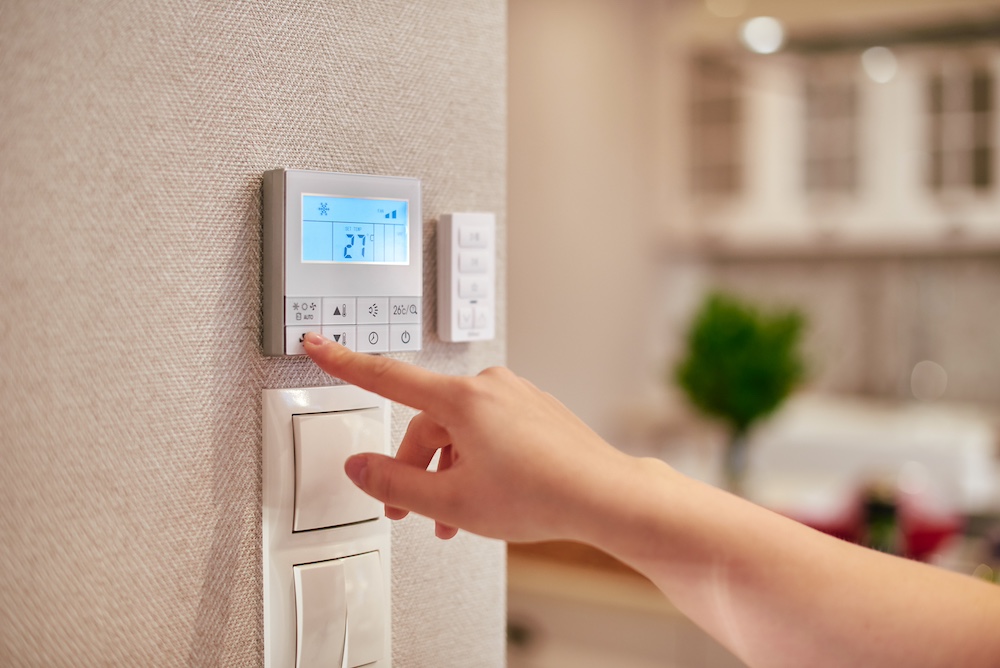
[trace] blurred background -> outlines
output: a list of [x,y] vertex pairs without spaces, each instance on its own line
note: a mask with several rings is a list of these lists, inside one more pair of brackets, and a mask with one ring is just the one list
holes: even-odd
[[[610,442],[632,454],[662,458],[674,466],[834,535],[988,579],[1000,580],[1000,154],[1000,6],[992,0],[509,0],[509,365],[567,404]],[[509,660],[511,667],[576,666],[740,666],[739,662],[689,624],[641,578],[602,554],[572,543],[509,547]],[[752,388],[769,387],[771,403],[749,406],[742,396],[711,406],[712,368],[725,368]],[[746,359],[747,340],[766,351]],[[799,323],[773,335],[781,318]]]

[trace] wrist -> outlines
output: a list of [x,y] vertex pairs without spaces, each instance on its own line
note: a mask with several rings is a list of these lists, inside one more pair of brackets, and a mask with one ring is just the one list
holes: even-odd
[[616,457],[604,463],[589,486],[582,489],[578,507],[584,511],[577,514],[579,521],[573,528],[574,532],[572,539],[592,545],[621,559],[625,560],[650,548],[649,542],[663,537],[664,509],[672,506],[671,497],[686,479],[661,460],[650,458],[637,458],[616,451]]

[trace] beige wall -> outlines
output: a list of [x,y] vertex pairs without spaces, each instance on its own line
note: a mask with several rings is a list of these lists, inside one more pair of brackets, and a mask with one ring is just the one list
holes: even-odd
[[514,0],[509,3],[510,66],[509,108],[510,318],[508,336],[510,366],[554,394],[598,430],[610,434],[622,405],[657,381],[660,374],[651,351],[656,349],[651,281],[652,251],[649,241],[656,224],[660,179],[661,124],[656,115],[656,99],[664,92],[657,80],[660,62],[657,29],[665,3],[642,0]]
[[[425,248],[433,249],[433,220],[442,211],[478,209],[505,213],[505,3],[499,0],[468,2],[300,2],[205,3],[98,0],[90,3],[13,1],[0,4],[0,351],[0,665],[261,665],[262,655],[260,524],[260,389],[330,384],[307,360],[266,360],[260,353],[260,181],[263,170],[280,166],[415,176],[423,179]],[[416,517],[394,526],[393,636],[395,666],[503,666],[504,545],[463,535],[448,544],[434,540],[429,522]],[[505,359],[504,336],[489,344],[447,345],[434,337],[434,253],[425,254],[425,349],[405,358],[445,372],[470,373]],[[398,442],[410,412],[396,410],[393,441]]]

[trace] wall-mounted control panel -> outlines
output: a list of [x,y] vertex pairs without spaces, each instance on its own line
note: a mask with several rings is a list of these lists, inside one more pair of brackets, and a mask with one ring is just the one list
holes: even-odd
[[419,179],[299,170],[278,169],[265,172],[262,185],[263,215],[263,351],[270,356],[303,355],[302,336],[313,330],[356,351],[373,353],[421,350],[422,326],[422,226]]
[[438,250],[438,332],[442,341],[457,342],[487,340],[495,338],[496,302],[496,226],[494,213],[451,213],[441,215],[437,228]]
[[357,452],[389,453],[391,421],[389,401],[353,386],[263,391],[263,446],[262,535],[265,668],[371,667],[391,668],[390,527],[381,504],[364,494],[347,477],[343,469],[346,458]]

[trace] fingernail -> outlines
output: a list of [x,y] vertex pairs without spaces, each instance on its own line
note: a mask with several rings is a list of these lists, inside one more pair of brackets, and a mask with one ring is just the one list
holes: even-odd
[[319,334],[314,332],[309,332],[304,335],[303,340],[306,344],[307,343],[314,345],[323,345],[329,341],[323,337]]
[[346,460],[344,469],[346,474],[355,485],[364,490],[367,479],[367,457],[355,455]]

